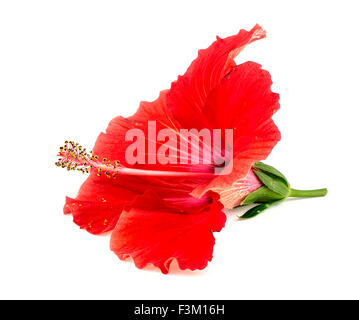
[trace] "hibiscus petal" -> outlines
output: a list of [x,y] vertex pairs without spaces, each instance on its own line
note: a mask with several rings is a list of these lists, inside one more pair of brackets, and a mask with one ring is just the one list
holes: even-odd
[[101,234],[113,230],[122,211],[125,204],[127,204],[135,198],[139,193],[121,187],[119,184],[109,183],[109,179],[105,176],[98,177],[95,173],[92,173],[82,185],[76,198],[74,199],[67,197],[64,209],[64,214],[72,214],[74,222],[82,228],[93,234]]
[[246,62],[235,67],[221,82],[218,87],[213,90],[207,100],[203,112],[208,122],[212,128],[221,129],[233,128],[239,137],[256,131],[259,125],[271,117],[279,108],[279,94],[271,92],[272,79],[269,72],[262,69],[260,64],[253,62]]
[[247,62],[238,66],[229,74],[223,79],[219,86],[214,89],[209,96],[203,111],[204,114],[212,128],[221,129],[233,128],[234,143],[233,150],[233,160],[229,163],[228,168],[233,168],[229,174],[216,176],[212,181],[202,184],[195,189],[192,194],[198,197],[210,190],[222,189],[230,187],[237,181],[247,175],[254,162],[265,159],[270,153],[273,148],[280,139],[280,133],[278,129],[271,118],[274,113],[279,109],[279,95],[272,92],[270,88],[272,83],[270,75],[267,71],[261,69],[259,64],[252,62]]
[[[141,129],[147,138],[148,126],[148,121],[152,120],[156,121],[156,134],[160,129],[169,127],[174,128],[173,120],[170,119],[168,115],[166,99],[167,94],[167,90],[163,90],[155,101],[151,102],[141,102],[138,110],[133,116],[126,118],[119,116],[111,120],[106,130],[106,133],[101,133],[98,138],[93,149],[93,153],[101,158],[105,157],[107,159],[117,160],[124,165],[129,166],[125,158],[125,155],[127,147],[132,144],[132,141],[125,141],[126,133],[131,129]],[[146,151],[146,157],[147,155],[147,149]]]
[[254,171],[250,170],[247,175],[247,176],[234,182],[230,187],[217,186],[214,191],[216,191],[220,196],[220,200],[226,209],[231,209],[239,205],[246,196],[257,189],[262,186],[261,182],[253,172]]
[[148,192],[137,200],[132,208],[123,212],[111,237],[111,248],[121,260],[132,257],[136,266],[141,269],[150,264],[159,268],[164,274],[168,273],[171,262],[176,259],[180,268],[193,270],[205,268],[212,257],[214,242],[213,231],[220,231],[224,226],[227,217],[222,211],[223,207],[218,201],[218,195],[211,193],[212,201],[200,210],[185,212],[171,208],[167,208],[162,200],[152,193]]
[[173,82],[167,98],[168,106],[174,117],[184,128],[195,128],[194,123],[196,120],[203,121],[200,117],[202,108],[205,104],[208,95],[219,83],[226,74],[231,71],[236,64],[233,59],[239,54],[244,47],[254,41],[265,37],[265,32],[258,24],[250,31],[242,30],[236,35],[222,39],[218,37],[216,41],[209,47],[203,50],[199,50],[198,56],[192,63],[183,76],[179,76],[177,81]]
[[[209,93],[235,65],[234,58],[246,45],[265,36],[265,31],[257,24],[250,32],[242,30],[236,35],[222,39],[218,38],[209,48],[199,51],[198,57],[190,66],[185,74],[172,83],[171,89],[162,91],[157,99],[152,102],[142,102],[137,112],[129,118],[117,117],[110,122],[105,133],[100,134],[94,148],[94,154],[107,159],[117,160],[125,166],[129,166],[125,158],[126,150],[133,141],[125,141],[125,136],[129,129],[137,128],[142,130],[149,142],[152,138],[147,136],[148,121],[156,120],[156,135],[162,128],[169,128],[179,137],[179,128],[197,128],[196,122],[203,124],[203,116],[198,112],[202,109]],[[135,164],[135,168],[160,169],[161,165],[147,163],[143,165]],[[198,169],[181,165],[179,170],[192,171]],[[164,143],[156,141],[156,151]],[[167,169],[173,168],[175,171],[178,166],[168,164]],[[146,148],[145,155],[147,160],[148,153]]]
[[[165,129],[169,132],[177,139],[178,143],[171,147],[174,155],[168,156],[173,162],[166,165],[165,170],[184,171],[198,171],[204,169],[200,166],[193,166],[179,165],[179,159],[180,155],[179,148],[181,142],[179,132],[180,126],[178,122],[170,116],[167,106],[167,96],[168,90],[163,90],[155,101],[151,102],[142,101],[137,111],[133,116],[126,118],[120,116],[111,120],[107,128],[106,133],[101,133],[96,142],[93,153],[101,158],[116,160],[125,166],[138,169],[157,170],[164,170],[164,165],[158,163],[157,158],[158,149],[168,140],[161,141],[157,138],[160,130]],[[134,142],[125,140],[126,134],[132,129],[140,129],[144,136],[145,147],[141,154],[144,160],[142,163],[129,164],[125,156],[127,148]],[[153,128],[149,131],[149,122],[152,121]],[[150,151],[149,144],[153,146]],[[151,157],[153,161],[147,161]],[[151,135],[148,134],[151,130]]]

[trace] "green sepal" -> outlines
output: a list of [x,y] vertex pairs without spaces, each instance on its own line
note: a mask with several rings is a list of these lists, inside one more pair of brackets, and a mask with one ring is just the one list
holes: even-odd
[[284,196],[275,192],[271,190],[267,187],[263,186],[250,193],[241,203],[241,205],[246,205],[254,203],[264,203],[282,199],[284,198]]
[[247,219],[252,218],[263,212],[265,210],[272,205],[281,201],[283,200],[277,200],[271,202],[263,203],[254,207],[249,210],[244,214],[242,216],[238,216],[239,219]]
[[289,197],[301,197],[305,198],[312,197],[319,197],[327,195],[327,189],[303,190],[291,189],[290,185],[285,176],[279,171],[273,167],[261,162],[256,162],[253,166],[253,171],[263,184],[261,187],[247,195],[247,196],[241,203],[241,205],[246,205],[256,203],[261,203],[253,207],[242,215],[237,217],[241,219],[248,219],[256,216],[261,213],[269,207],[284,200]]
[[254,172],[264,185],[274,192],[275,192],[283,196],[283,197],[287,197],[288,196],[290,191],[290,187],[286,184],[284,183],[282,178],[275,175],[271,173],[263,171],[259,168],[255,168]]
[[264,172],[269,173],[281,179],[285,185],[289,187],[289,184],[286,178],[280,171],[273,167],[262,162],[256,162],[253,166],[254,169],[259,169]]

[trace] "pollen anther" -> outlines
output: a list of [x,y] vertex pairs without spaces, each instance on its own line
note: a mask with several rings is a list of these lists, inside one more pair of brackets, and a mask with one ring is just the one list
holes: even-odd
[[85,148],[78,144],[72,141],[65,141],[65,144],[59,148],[59,152],[58,154],[59,158],[55,165],[59,167],[65,168],[70,171],[71,170],[75,170],[79,171],[84,174],[90,172],[92,168],[97,168],[98,170],[97,176],[101,176],[101,172],[104,171],[107,177],[111,178],[111,174],[116,168],[120,166],[120,162],[115,160],[116,166],[111,164],[111,160],[108,160],[104,157],[101,162],[98,161],[99,157],[96,155],[92,155],[92,151],[87,153]]

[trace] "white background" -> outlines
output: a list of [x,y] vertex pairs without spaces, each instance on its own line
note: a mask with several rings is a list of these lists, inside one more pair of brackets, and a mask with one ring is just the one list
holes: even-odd
[[[13,1],[0,1],[1,212],[0,217],[0,298],[65,298],[166,299],[337,298],[359,298],[359,260],[358,162],[358,8],[355,1],[107,1]],[[135,112],[141,100],[152,100],[189,66],[200,48],[205,48],[219,35],[223,37],[237,33],[240,28],[250,29],[257,22],[268,31],[268,37],[249,46],[238,58],[238,62],[254,60],[271,72],[274,83],[273,90],[281,94],[281,109],[274,118],[284,137],[266,161],[286,174],[294,188],[329,187],[327,198],[288,201],[249,221],[236,221],[236,214],[230,214],[226,227],[216,237],[214,259],[203,272],[175,272],[166,276],[155,270],[140,271],[130,262],[121,262],[109,249],[109,237],[97,237],[80,230],[62,211],[65,195],[74,196],[85,177],[79,173],[62,170],[54,166],[58,146],[66,139],[73,139],[91,149],[98,134],[105,129],[109,120],[118,115],[128,116]]]

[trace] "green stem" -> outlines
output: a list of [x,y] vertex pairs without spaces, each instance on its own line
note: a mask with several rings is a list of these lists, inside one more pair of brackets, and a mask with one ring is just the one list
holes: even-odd
[[309,190],[304,190],[290,189],[289,197],[301,197],[305,198],[312,197],[321,197],[326,195],[327,193],[327,189],[325,188],[321,189]]

